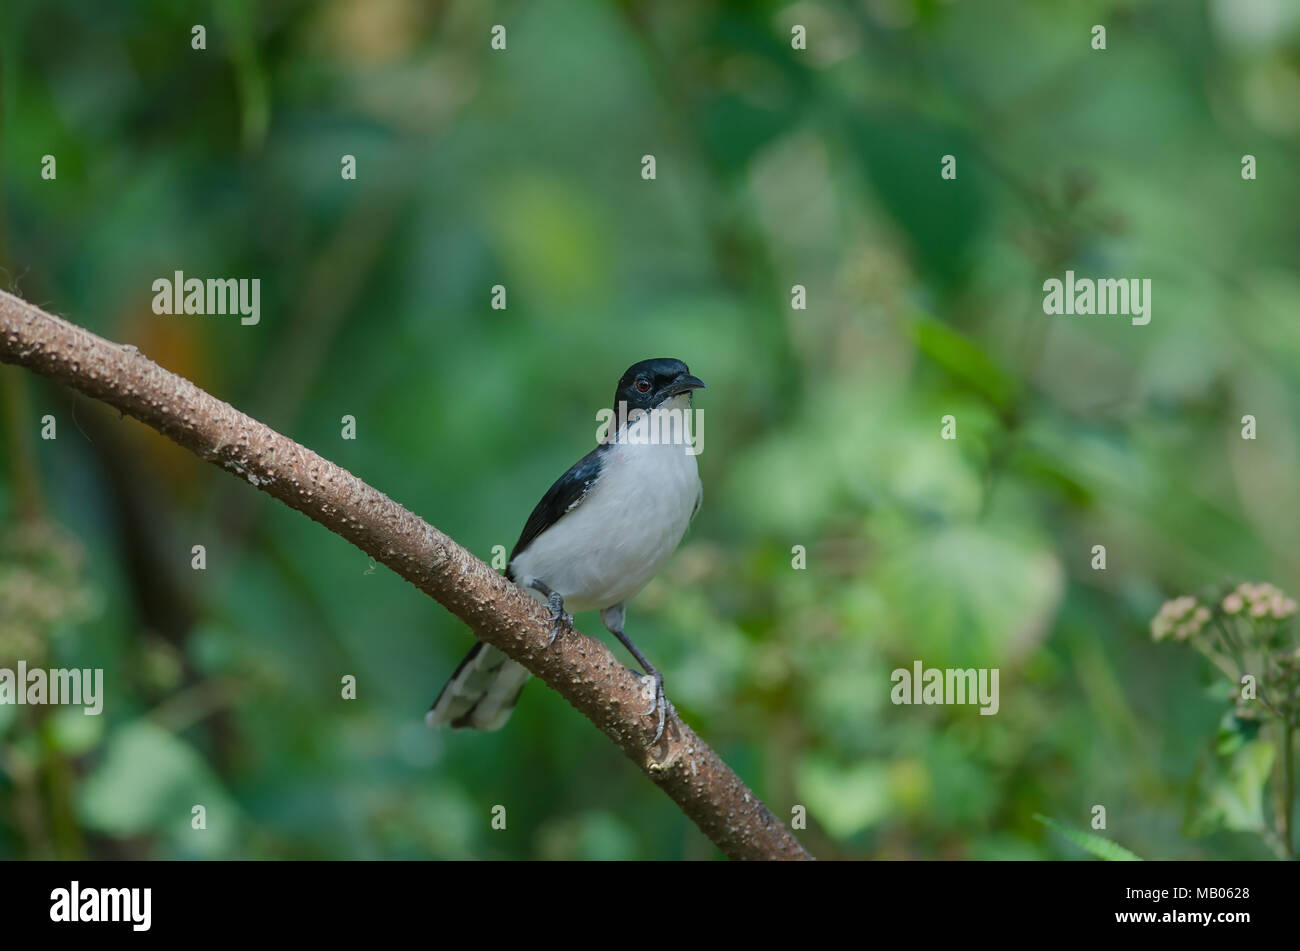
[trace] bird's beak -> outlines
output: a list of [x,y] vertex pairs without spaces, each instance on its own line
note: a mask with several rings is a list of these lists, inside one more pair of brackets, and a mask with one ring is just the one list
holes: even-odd
[[676,379],[673,383],[668,386],[665,392],[667,396],[675,396],[692,390],[705,388],[704,382],[696,377],[691,375],[683,375]]

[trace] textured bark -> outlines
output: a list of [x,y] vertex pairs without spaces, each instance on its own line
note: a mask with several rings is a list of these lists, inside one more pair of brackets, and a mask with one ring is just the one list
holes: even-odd
[[677,719],[669,723],[659,744],[649,747],[658,721],[642,714],[651,699],[639,679],[618,662],[603,642],[576,632],[548,647],[548,611],[443,533],[352,474],[157,365],[131,347],[115,344],[0,290],[0,362],[18,364],[103,401],[140,420],[187,449],[303,513],[396,572],[468,624],[481,639],[503,650],[551,687],[610,738],[729,857],[741,859],[810,859],[793,835],[695,733]]

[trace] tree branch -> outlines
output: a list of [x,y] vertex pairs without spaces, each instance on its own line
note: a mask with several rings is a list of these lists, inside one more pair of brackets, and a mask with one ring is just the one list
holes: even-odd
[[656,720],[641,715],[649,701],[638,678],[617,661],[603,642],[576,633],[548,647],[549,615],[545,608],[444,534],[353,475],[147,359],[131,347],[115,344],[0,290],[0,362],[18,364],[103,401],[145,423],[198,456],[233,473],[344,538],[428,594],[470,626],[478,637],[502,650],[550,686],[609,737],[729,857],[740,859],[810,859],[790,832],[694,732],[679,722],[651,749]]

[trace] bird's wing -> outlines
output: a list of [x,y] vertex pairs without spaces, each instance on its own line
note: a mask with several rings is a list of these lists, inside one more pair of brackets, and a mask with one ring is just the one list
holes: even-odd
[[603,455],[609,450],[609,444],[602,444],[576,463],[549,488],[530,515],[510,556],[511,561],[525,550],[532,541],[582,502],[600,475],[603,463]]

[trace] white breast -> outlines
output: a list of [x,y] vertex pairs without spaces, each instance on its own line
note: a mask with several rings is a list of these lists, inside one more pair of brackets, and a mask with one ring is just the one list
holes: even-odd
[[682,444],[615,444],[604,454],[601,475],[580,504],[534,540],[511,564],[515,577],[524,588],[536,578],[562,595],[569,613],[613,606],[633,597],[662,568],[683,537],[702,491],[695,457]]

